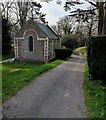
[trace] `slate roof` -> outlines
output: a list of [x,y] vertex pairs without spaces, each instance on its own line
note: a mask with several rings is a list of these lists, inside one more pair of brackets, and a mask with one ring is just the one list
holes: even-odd
[[49,26],[39,22],[36,22],[36,23],[44,33],[49,39],[59,39],[59,37],[57,35]]

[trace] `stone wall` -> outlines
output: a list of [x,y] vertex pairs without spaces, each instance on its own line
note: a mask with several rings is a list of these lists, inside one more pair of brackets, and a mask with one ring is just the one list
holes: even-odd
[[[16,59],[20,60],[21,61],[44,61],[46,62],[50,60],[55,57],[54,48],[59,48],[60,46],[60,40],[49,40],[49,39],[45,34],[37,25],[35,21],[31,20],[30,20],[28,21],[27,21],[19,31],[16,36],[17,39],[14,40],[15,49],[15,53]],[[29,36],[32,36],[33,38],[33,51],[29,51]]]
[[[44,61],[44,41],[42,40],[36,40],[38,39],[37,36],[37,35],[34,31],[30,30],[26,32],[23,37],[25,39],[18,39],[17,43],[18,45],[17,44],[18,48],[15,50],[19,50],[18,51],[17,59],[21,60],[22,62],[22,60],[27,61]],[[28,46],[29,42],[28,39],[29,41],[29,36],[33,36],[33,51],[29,51],[29,44]]]
[[31,20],[27,21],[26,24],[25,22],[23,26],[19,31],[16,36],[17,37],[22,37],[25,32],[26,31],[30,29],[34,30],[35,32],[36,30],[37,35],[40,35],[37,37],[42,38],[46,38],[46,36],[42,30],[38,27],[35,21]]
[[61,43],[60,42],[62,41],[58,40],[49,40],[48,47],[48,60],[50,60],[54,58],[55,56],[54,48],[55,49],[56,48],[60,48],[61,47]]
[[48,43],[48,60],[51,60],[53,57],[53,47],[52,42],[54,41],[49,40]]
[[54,40],[54,50],[56,48],[60,48],[61,46],[61,41],[59,40]]

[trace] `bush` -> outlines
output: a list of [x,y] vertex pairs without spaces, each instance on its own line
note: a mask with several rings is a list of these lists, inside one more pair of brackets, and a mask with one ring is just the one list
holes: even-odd
[[65,47],[70,49],[74,49],[77,44],[75,37],[68,35],[66,35],[61,38],[62,42],[62,46],[66,46]]
[[72,49],[60,48],[62,49],[54,49],[55,53],[57,59],[62,59],[63,60],[71,56],[73,51]]
[[105,84],[106,82],[103,80],[105,80],[106,70],[106,36],[99,36],[97,37],[91,37],[88,43],[88,49],[87,47],[88,51],[87,59],[88,61],[89,73],[90,73],[93,79],[98,79],[102,80]]

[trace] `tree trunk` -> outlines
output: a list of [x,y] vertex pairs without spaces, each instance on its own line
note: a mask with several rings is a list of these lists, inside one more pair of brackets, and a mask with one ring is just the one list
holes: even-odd
[[103,25],[103,29],[102,34],[105,35],[106,35],[106,1],[104,4],[104,14]]
[[98,35],[101,35],[103,30],[103,21],[104,15],[103,2],[99,2],[98,10],[99,14],[98,23]]

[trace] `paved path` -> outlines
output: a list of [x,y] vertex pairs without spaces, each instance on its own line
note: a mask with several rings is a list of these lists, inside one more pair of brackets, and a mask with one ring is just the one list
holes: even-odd
[[43,74],[34,81],[32,81],[29,85],[25,87],[3,105],[3,113],[4,117],[13,118],[59,118],[85,118],[86,116],[84,112],[84,103],[83,99],[84,99],[82,86],[83,82],[83,66],[84,60],[83,58],[74,56],[74,58],[68,61],[67,61],[55,68],[46,73]]
[[13,62],[15,59],[16,58],[12,58],[8,59],[5,60],[1,61],[0,60],[0,64],[3,63],[9,62]]

